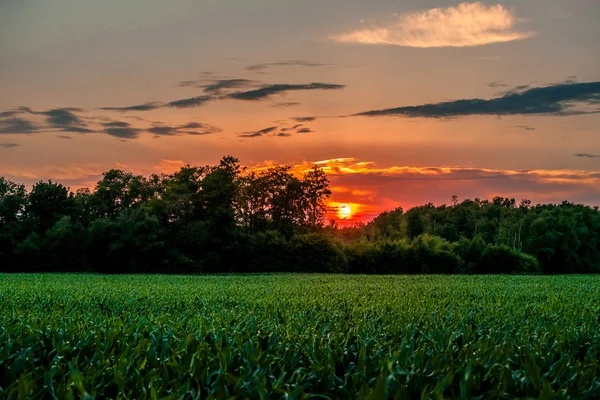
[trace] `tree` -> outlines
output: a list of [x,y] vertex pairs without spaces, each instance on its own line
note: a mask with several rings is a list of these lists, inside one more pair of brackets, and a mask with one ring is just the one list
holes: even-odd
[[19,185],[0,176],[0,264],[6,265],[6,270],[12,270],[11,264],[12,264],[13,255],[16,244],[23,240],[27,231],[22,222],[23,217],[27,200],[27,194],[24,185]]
[[303,191],[308,208],[307,213],[307,222],[308,226],[315,228],[323,225],[327,211],[325,201],[330,197],[332,193],[329,187],[329,181],[323,169],[318,166],[314,166],[312,170],[306,173],[302,179]]
[[31,222],[33,228],[38,234],[42,235],[64,216],[69,215],[73,213],[75,204],[73,194],[65,187],[61,184],[55,183],[50,180],[47,182],[39,182],[34,185],[28,199],[26,210],[27,217]]

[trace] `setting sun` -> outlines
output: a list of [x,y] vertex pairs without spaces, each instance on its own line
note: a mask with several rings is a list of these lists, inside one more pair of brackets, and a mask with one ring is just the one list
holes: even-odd
[[346,219],[352,216],[352,211],[351,207],[345,204],[342,205],[340,205],[338,209],[338,215],[340,219]]

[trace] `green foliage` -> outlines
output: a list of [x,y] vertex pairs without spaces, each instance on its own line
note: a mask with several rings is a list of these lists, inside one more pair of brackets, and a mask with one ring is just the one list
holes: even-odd
[[129,399],[179,398],[206,399],[328,398],[332,399],[599,398],[600,356],[600,278],[593,276],[367,276],[321,275],[188,276],[13,275],[0,274],[0,399],[80,398]]
[[248,172],[235,157],[227,156],[214,166],[186,166],[173,173],[146,177],[115,169],[105,172],[93,190],[80,189],[74,194],[67,188],[51,181],[36,183],[28,194],[23,186],[0,177],[0,271],[48,272],[53,271],[124,273],[334,272],[374,274],[459,273],[600,273],[600,213],[598,208],[567,203],[532,206],[529,200],[523,199],[519,204],[512,198],[496,197],[489,201],[477,199],[460,201],[453,195],[450,206],[427,204],[405,211],[401,208],[383,212],[369,223],[349,228],[323,227],[326,211],[326,200],[332,195],[324,169],[316,166],[302,174],[293,174],[290,167],[277,165]]
[[347,271],[347,260],[341,249],[335,245],[332,240],[323,235],[316,234],[295,235],[290,242],[290,249],[293,259],[293,272],[318,272],[339,273]]
[[539,271],[539,265],[536,259],[530,255],[515,250],[503,245],[487,245],[481,255],[480,268],[475,272],[484,273],[490,273],[495,274],[516,272],[517,273],[530,273]]

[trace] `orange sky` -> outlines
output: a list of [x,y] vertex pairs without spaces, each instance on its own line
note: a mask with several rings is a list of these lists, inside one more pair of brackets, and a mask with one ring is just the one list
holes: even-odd
[[545,202],[573,201],[600,205],[600,54],[598,49],[600,2],[585,0],[547,0],[487,2],[348,0],[282,2],[269,0],[203,2],[146,0],[89,2],[70,0],[33,0],[25,6],[22,1],[0,3],[0,175],[28,184],[48,177],[74,188],[93,185],[107,168],[119,167],[143,174],[172,170],[184,164],[212,164],[229,153],[253,169],[272,163],[291,164],[296,172],[318,163],[328,171],[333,192],[330,205],[351,208],[350,221],[370,219],[382,210],[428,203],[447,204],[454,193],[461,199],[499,195]]

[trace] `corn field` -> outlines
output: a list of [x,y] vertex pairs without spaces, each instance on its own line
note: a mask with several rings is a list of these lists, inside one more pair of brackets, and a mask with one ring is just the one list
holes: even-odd
[[413,276],[283,275],[205,276],[4,275],[0,274],[0,399],[106,399],[306,399],[422,399],[465,398],[505,399],[520,398],[600,398],[600,276]]

